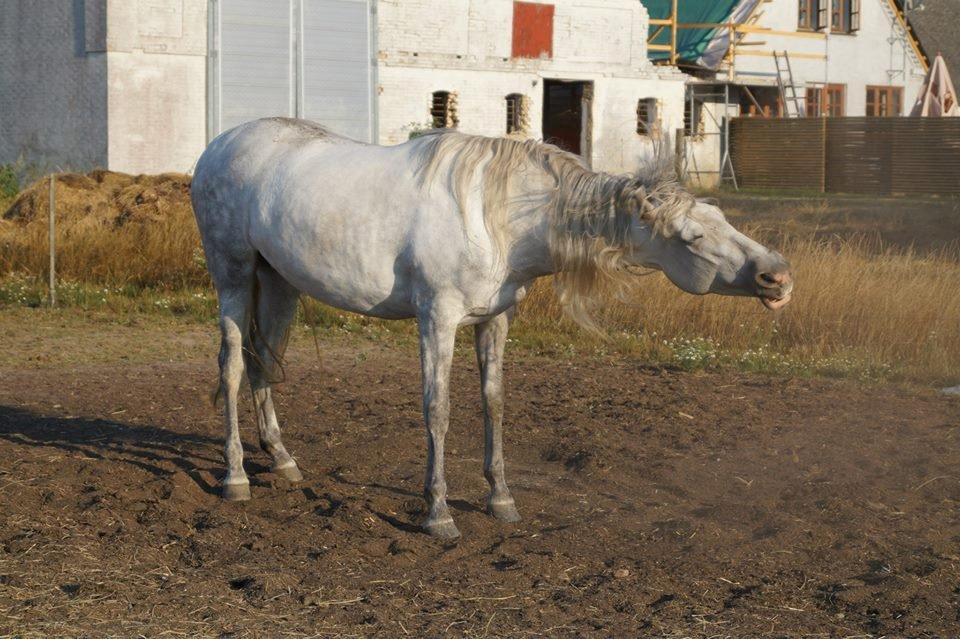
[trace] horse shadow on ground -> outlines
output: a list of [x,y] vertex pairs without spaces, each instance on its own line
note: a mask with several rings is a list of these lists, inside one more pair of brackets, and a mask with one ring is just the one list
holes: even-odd
[[[220,496],[219,478],[224,471],[221,455],[223,438],[200,434],[179,432],[156,425],[139,425],[101,418],[79,417],[62,417],[38,414],[16,407],[0,405],[0,442],[8,442],[14,445],[58,450],[71,455],[117,464],[127,464],[161,478],[168,477],[179,470],[186,474],[206,493],[215,496]],[[347,478],[337,468],[321,474],[325,479],[351,487],[365,486],[391,493],[400,498],[420,498],[419,493],[377,482],[358,482]],[[269,466],[254,461],[249,458],[260,453],[259,449],[244,443],[245,465],[252,485],[268,485],[269,481],[257,476],[270,474]],[[462,499],[451,499],[449,505],[459,512],[480,512],[480,508]],[[381,513],[376,513],[383,519],[401,529],[419,530],[419,527]]]
[[[219,494],[219,488],[204,471],[213,470],[215,474],[222,472],[219,452],[222,447],[222,439],[199,434],[183,433],[154,425],[137,425],[99,418],[75,417],[69,418],[37,414],[12,406],[0,406],[0,440],[17,445],[57,449],[66,453],[110,462],[128,464],[159,477],[166,477],[179,470],[187,474],[208,494]],[[266,466],[248,461],[244,463],[252,476],[269,470]],[[259,452],[245,444],[245,454]]]

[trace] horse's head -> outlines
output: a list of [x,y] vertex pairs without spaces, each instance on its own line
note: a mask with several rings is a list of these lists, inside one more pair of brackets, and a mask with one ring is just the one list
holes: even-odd
[[778,253],[760,244],[733,228],[716,206],[684,198],[671,202],[653,202],[641,188],[635,195],[640,208],[639,214],[633,216],[625,258],[627,262],[661,270],[678,287],[692,294],[714,293],[723,295],[756,296],[769,309],[778,309],[789,303],[794,284],[789,263]]

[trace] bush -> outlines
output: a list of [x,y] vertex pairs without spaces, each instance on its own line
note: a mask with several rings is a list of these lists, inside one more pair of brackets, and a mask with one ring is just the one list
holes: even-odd
[[4,165],[0,167],[0,202],[4,202],[12,199],[18,194],[20,185],[18,177],[12,166],[8,165]]

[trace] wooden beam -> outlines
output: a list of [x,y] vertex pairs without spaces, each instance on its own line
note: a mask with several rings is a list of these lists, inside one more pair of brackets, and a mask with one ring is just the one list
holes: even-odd
[[[827,55],[810,53],[789,53],[789,58],[804,59],[825,60]],[[773,51],[745,51],[743,52],[737,52],[737,56],[750,57],[773,57],[774,53]]]
[[673,21],[669,19],[656,19],[652,18],[647,22],[652,26],[667,26],[672,25]]
[[678,16],[678,0],[672,0],[672,10],[670,18],[672,22],[671,27],[671,64],[676,64],[678,59],[677,50],[677,38]]
[[648,42],[653,42],[664,30],[666,26],[659,26],[653,33],[648,36]]
[[[826,34],[819,32],[795,31],[775,30],[755,25],[739,24],[734,27],[736,32],[741,33],[757,33],[780,36],[813,39],[824,39]],[[729,23],[677,23],[676,28],[680,30],[719,29],[729,29]]]
[[759,34],[814,39],[826,39],[826,34],[818,32],[793,31],[775,30],[755,25],[740,24],[735,29],[740,33],[761,33]]
[[651,51],[661,51],[670,52],[672,49],[670,45],[660,44],[648,44],[647,49]]

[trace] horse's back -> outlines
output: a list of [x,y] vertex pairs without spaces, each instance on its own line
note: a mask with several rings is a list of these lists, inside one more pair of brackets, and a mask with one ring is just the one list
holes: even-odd
[[429,248],[431,254],[448,254],[451,265],[458,262],[456,243],[448,240],[462,234],[460,217],[439,189],[434,196],[426,196],[417,177],[417,165],[412,144],[387,147],[366,144],[336,135],[320,125],[304,121],[275,118],[244,124],[215,138],[197,164],[193,195],[194,207],[208,257],[212,247],[234,260],[258,253],[294,286],[336,307],[388,317],[409,316],[411,264],[424,261],[413,247]]

